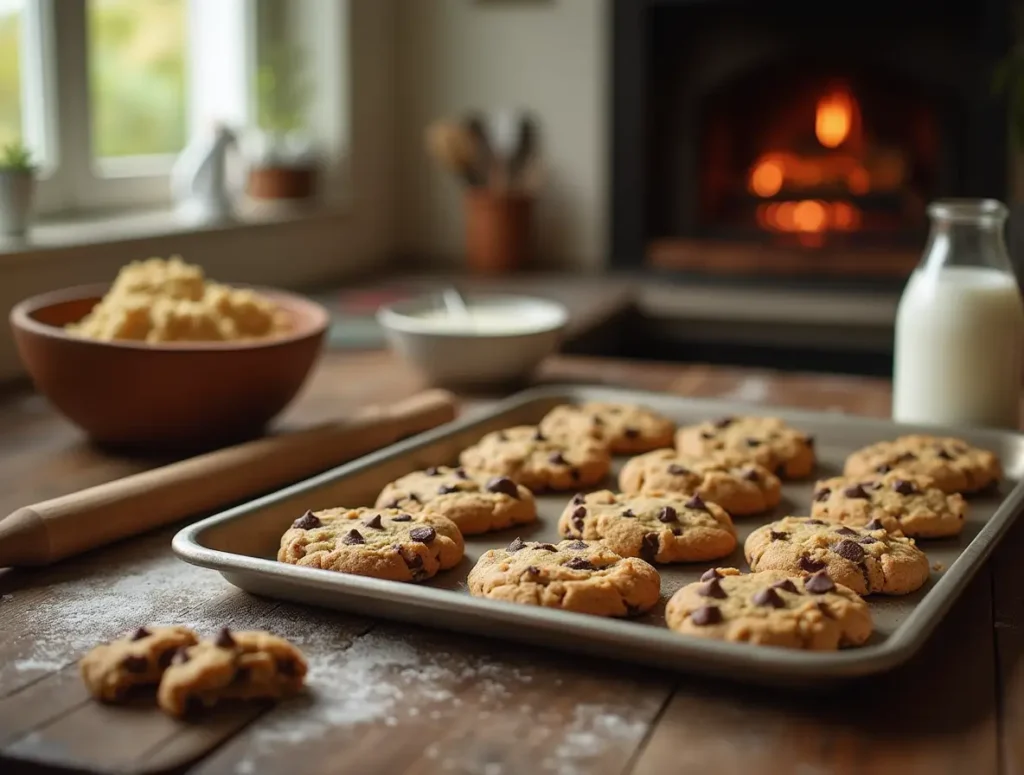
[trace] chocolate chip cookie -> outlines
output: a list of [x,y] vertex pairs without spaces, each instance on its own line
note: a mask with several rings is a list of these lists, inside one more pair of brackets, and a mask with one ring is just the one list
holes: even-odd
[[601,402],[586,402],[579,405],[561,405],[550,411],[539,424],[542,432],[554,438],[565,437],[591,436],[605,441],[613,454],[635,454],[672,445],[675,422],[647,408],[638,405]]
[[670,492],[699,496],[703,501],[716,503],[736,517],[764,512],[777,505],[781,498],[781,485],[778,477],[762,466],[729,452],[718,452],[701,457],[682,453],[672,449],[662,449],[635,457],[628,461],[620,473],[619,484],[621,490],[628,493],[651,491]]
[[424,511],[444,516],[454,522],[463,535],[477,534],[532,522],[537,519],[537,508],[532,492],[524,486],[518,485],[507,477],[471,472],[463,468],[440,466],[408,474],[387,485],[376,500],[377,508],[395,508],[410,513]]
[[986,488],[998,482],[1002,475],[1000,462],[994,453],[973,447],[961,439],[923,434],[913,434],[870,445],[850,455],[845,462],[844,475],[858,477],[898,470],[911,474],[928,476],[934,480],[936,486],[945,492],[972,493]]
[[911,537],[932,538],[958,535],[963,528],[967,505],[963,497],[957,493],[946,493],[935,485],[935,481],[929,477],[900,471],[891,471],[887,473],[855,477],[836,477],[817,482],[811,509],[811,517],[858,527],[870,526],[903,533]]
[[536,426],[519,426],[485,435],[476,445],[462,451],[459,462],[470,471],[497,476],[503,476],[536,492],[547,490],[568,490],[590,487],[602,481],[608,473],[611,463],[607,446],[600,440],[591,437],[551,438]]
[[652,566],[638,558],[624,558],[600,543],[580,540],[564,541],[557,544],[525,542],[517,538],[507,548],[491,550],[483,554],[468,576],[469,591],[472,595],[509,602],[540,606],[593,615],[619,617],[639,614],[652,608],[660,598],[660,576]]
[[214,640],[206,640],[178,651],[160,683],[158,697],[159,706],[170,715],[180,717],[206,706],[211,706],[224,699],[277,699],[294,694],[301,689],[307,670],[306,661],[298,649],[286,640],[266,632],[250,631],[231,632],[225,627]]
[[777,571],[742,574],[735,568],[720,568],[707,571],[699,581],[679,589],[668,602],[666,609],[666,623],[672,629],[685,635],[722,640],[817,651],[835,650],[842,646],[858,646],[868,640],[872,630],[872,620],[867,604],[851,589],[833,582],[823,570],[809,577]]
[[183,626],[145,626],[109,643],[98,645],[83,656],[79,663],[80,674],[87,688],[95,698],[107,702],[117,702],[125,699],[132,688],[139,686],[157,685],[177,649],[197,644],[198,638],[194,632]]
[[912,539],[880,529],[842,525],[804,517],[788,517],[756,529],[748,537],[743,548],[751,571],[777,570],[791,574],[812,573],[824,570],[831,579],[861,595],[873,594],[902,595],[918,590],[929,578],[930,569],[927,557],[914,543]]
[[764,466],[783,479],[801,479],[812,474],[815,464],[814,438],[790,427],[779,418],[746,416],[742,417],[727,417],[681,428],[676,435],[676,445],[680,452],[701,457],[720,451],[728,451],[744,459]]
[[422,581],[432,577],[439,571],[454,567],[463,557],[464,545],[460,531],[452,521],[440,515],[424,511],[413,514],[398,509],[368,508],[334,508],[318,511],[309,511],[295,521],[282,537],[278,557],[281,562],[395,581]]
[[704,501],[698,496],[656,492],[627,495],[604,490],[584,495],[580,494],[572,499],[560,517],[559,532],[566,537],[601,541],[614,552],[625,557],[640,557],[646,561],[664,563],[707,561],[727,556],[735,548],[737,541],[732,521],[726,511],[716,504]]

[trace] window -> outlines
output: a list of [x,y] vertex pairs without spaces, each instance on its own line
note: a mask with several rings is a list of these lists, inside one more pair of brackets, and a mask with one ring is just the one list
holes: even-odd
[[24,141],[41,167],[38,208],[42,213],[159,205],[169,203],[169,175],[175,159],[191,138],[220,121],[243,133],[257,127],[268,131],[301,129],[336,154],[341,123],[338,81],[342,70],[338,52],[344,45],[344,16],[338,0],[0,0],[0,144]]

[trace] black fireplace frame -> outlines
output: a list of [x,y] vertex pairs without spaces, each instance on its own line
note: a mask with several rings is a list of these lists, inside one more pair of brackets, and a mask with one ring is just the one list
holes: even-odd
[[[651,56],[650,13],[659,6],[744,6],[750,0],[612,0],[611,161],[610,267],[635,270],[643,267],[649,238],[651,183],[649,172],[649,91]],[[981,83],[967,106],[966,168],[961,190],[948,192],[952,196],[1005,198],[1008,190],[1009,146],[1006,98],[992,94],[989,83]],[[978,34],[972,44],[995,64],[1012,47],[1014,31],[1013,0],[895,0],[920,7],[923,14],[933,12],[937,4],[971,3],[980,17]],[[873,7],[882,8],[891,0],[861,0],[857,12],[871,13]],[[760,0],[760,4],[807,4],[806,0]]]

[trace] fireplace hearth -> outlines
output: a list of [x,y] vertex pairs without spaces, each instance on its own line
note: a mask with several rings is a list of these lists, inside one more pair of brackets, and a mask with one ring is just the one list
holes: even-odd
[[1010,45],[1011,0],[975,0],[885,3],[866,0],[841,11],[801,0],[615,0],[613,104],[613,264],[622,267],[648,267],[689,276],[857,281],[892,285],[903,281],[918,260],[926,229],[925,205],[932,199],[951,196],[1006,196],[1008,162],[1005,103],[991,92],[992,70]]

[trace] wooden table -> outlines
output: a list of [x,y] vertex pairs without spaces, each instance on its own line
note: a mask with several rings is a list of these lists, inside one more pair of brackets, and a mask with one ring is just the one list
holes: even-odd
[[[45,569],[0,572],[0,773],[49,771],[27,760],[119,772],[154,771],[191,756],[190,773],[436,773],[714,773],[1018,773],[1024,768],[1024,678],[1015,670],[1024,646],[1023,526],[1018,525],[916,660],[891,674],[830,692],[789,692],[747,688],[610,662],[568,657],[531,648],[326,612],[249,597],[209,571],[189,567],[172,557],[167,529]],[[73,663],[91,644],[156,619],[191,623],[208,632],[220,626],[267,628],[299,641],[314,668],[309,697],[274,707],[252,705],[215,713],[205,725],[177,724],[148,707],[106,708],[87,700]],[[545,364],[543,379],[611,383],[680,393],[884,416],[889,406],[888,385],[868,379],[790,375],[727,369],[558,357]],[[152,462],[110,458],[90,448],[38,398],[16,392],[0,402],[0,512],[143,469]],[[338,415],[360,404],[406,397],[420,387],[414,376],[384,353],[331,354],[284,423],[298,424]]]

